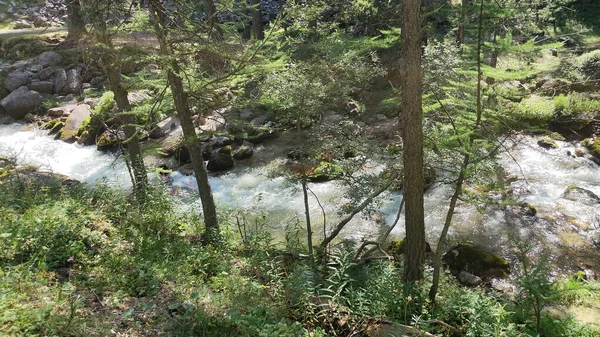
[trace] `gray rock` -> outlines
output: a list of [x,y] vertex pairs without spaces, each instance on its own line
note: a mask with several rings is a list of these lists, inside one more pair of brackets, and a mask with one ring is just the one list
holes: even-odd
[[40,65],[45,68],[54,66],[58,66],[62,61],[63,59],[61,55],[53,51],[48,51],[41,53],[38,57],[36,63]]
[[175,116],[172,116],[158,123],[152,130],[149,134],[150,138],[160,138],[165,136],[180,127],[181,124],[179,118]]
[[158,141],[162,152],[168,156],[176,154],[183,146],[184,140],[183,132],[180,126],[179,126],[167,134],[164,138]]
[[254,150],[252,144],[248,142],[244,142],[241,146],[234,150],[233,154],[233,158],[237,160],[241,160],[246,159],[252,156]]
[[82,88],[83,82],[79,72],[77,69],[72,69],[67,72],[67,80],[66,85],[64,89],[65,93],[70,94],[78,95],[82,93]]
[[31,78],[32,74],[33,73],[27,72],[14,71],[14,72],[9,73],[5,81],[5,86],[9,91],[13,91],[19,88],[19,87],[27,85],[27,84]]
[[36,73],[42,70],[43,68],[44,67],[38,64],[35,64],[31,66],[30,70],[35,73]]
[[227,145],[226,147],[213,151],[208,162],[207,167],[208,171],[219,171],[226,170],[234,166],[234,161],[231,154],[231,147]]
[[586,189],[574,186],[570,186],[562,193],[561,198],[572,201],[585,204],[589,206],[600,205],[600,197],[591,191]]
[[54,92],[58,94],[66,94],[64,90],[67,84],[67,74],[65,70],[64,69],[60,69],[56,71],[55,77],[54,88]]
[[177,169],[179,172],[187,176],[189,176],[194,174],[194,169],[193,164],[189,163],[181,166]]
[[66,121],[65,125],[62,130],[61,134],[60,139],[66,141],[74,141],[77,132],[84,121],[86,119],[91,116],[91,111],[89,105],[81,104],[74,109],[69,116]]
[[11,116],[16,119],[21,119],[29,113],[31,113],[35,107],[42,103],[43,99],[40,93],[30,90],[25,86],[23,86],[12,92],[0,102],[0,106]]
[[34,28],[34,24],[31,22],[27,20],[23,19],[19,20],[17,20],[14,24],[14,28],[17,29],[25,29]]
[[128,99],[131,104],[136,103],[142,102],[151,98],[147,93],[141,92],[129,92],[128,95]]
[[264,117],[258,117],[251,120],[251,124],[255,127],[260,127],[266,124],[267,123],[267,119]]
[[461,271],[458,275],[457,277],[460,282],[464,285],[471,286],[477,286],[481,284],[483,280],[479,277],[473,274],[463,271]]
[[96,143],[98,150],[104,151],[110,149],[126,140],[127,138],[123,130],[108,129],[101,134]]
[[254,114],[253,112],[248,109],[242,109],[239,114],[240,119],[246,120],[250,120],[253,118]]
[[53,107],[55,108],[51,108],[47,111],[47,115],[50,117],[57,118],[63,116],[65,109],[62,107]]
[[213,145],[218,148],[219,147],[221,147],[232,144],[232,140],[230,138],[223,136],[217,136],[219,137],[214,137],[212,140]]
[[57,68],[53,67],[47,67],[49,68],[45,68],[37,72],[37,75],[39,79],[43,81],[48,80],[52,80],[57,72]]
[[34,90],[39,92],[43,94],[53,94],[53,88],[54,84],[52,82],[48,81],[35,81],[37,82],[32,82],[29,86],[30,90]]

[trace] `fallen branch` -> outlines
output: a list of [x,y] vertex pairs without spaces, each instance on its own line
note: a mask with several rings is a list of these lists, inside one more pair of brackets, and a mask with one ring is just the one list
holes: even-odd
[[336,238],[337,236],[342,230],[354,217],[357,214],[367,207],[373,200],[375,198],[388,189],[398,176],[398,173],[394,173],[386,183],[379,189],[375,191],[370,195],[358,206],[346,217],[339,222],[331,233],[321,242],[320,246],[320,250],[324,251],[332,240]]

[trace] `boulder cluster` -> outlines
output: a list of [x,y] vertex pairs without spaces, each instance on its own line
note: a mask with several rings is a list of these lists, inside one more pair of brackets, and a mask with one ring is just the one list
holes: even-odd
[[19,3],[13,0],[0,0],[0,8],[5,7],[6,11],[0,11],[0,21],[12,19],[15,29],[25,29],[41,27],[60,27],[64,26],[67,19],[67,15],[66,2],[59,0],[49,0],[42,4],[35,6]]
[[22,61],[11,64],[0,64],[0,72],[5,78],[3,86],[0,90],[0,107],[6,113],[16,120],[22,119],[29,113],[33,112],[46,98],[71,95],[78,95],[82,94],[84,86],[82,75],[82,68],[78,67],[66,68],[62,67],[63,58],[59,53],[52,51],[46,51],[33,60]]

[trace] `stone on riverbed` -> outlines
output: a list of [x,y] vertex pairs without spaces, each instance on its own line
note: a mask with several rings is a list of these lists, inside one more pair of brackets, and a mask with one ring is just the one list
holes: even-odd
[[458,275],[462,271],[481,277],[483,279],[497,277],[506,277],[510,272],[510,267],[507,261],[501,257],[494,254],[483,249],[469,244],[463,243],[456,246],[447,252],[442,259],[454,275]]

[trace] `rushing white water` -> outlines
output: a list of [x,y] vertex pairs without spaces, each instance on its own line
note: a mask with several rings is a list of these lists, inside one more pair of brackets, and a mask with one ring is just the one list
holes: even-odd
[[[534,234],[560,246],[574,245],[574,235],[585,237],[595,234],[600,224],[600,207],[574,202],[560,197],[568,186],[576,186],[600,195],[600,167],[589,159],[568,155],[575,152],[575,144],[558,141],[558,149],[544,149],[538,146],[534,137],[523,136],[514,142],[509,154],[502,154],[498,160],[508,175],[517,177],[511,186],[517,198],[534,206],[538,211],[537,217],[517,216],[502,207],[489,207],[483,212],[476,211],[474,207],[464,204],[457,207],[450,235],[455,240],[468,239],[497,251],[502,251],[507,243],[507,233],[515,231],[525,236]],[[285,145],[292,142],[281,141],[276,144],[257,146],[254,158],[226,173],[209,177],[216,201],[222,209],[250,209],[254,207],[268,215],[268,221],[276,236],[283,237],[285,228],[296,222],[303,223],[303,199],[300,187],[282,177],[270,177],[271,169],[282,164]],[[26,130],[22,124],[0,125],[0,155],[16,157],[20,163],[37,165],[48,171],[64,174],[78,180],[90,183],[103,182],[128,188],[131,184],[123,161],[115,156],[97,151],[94,147],[85,147],[56,140],[39,130]],[[339,182],[311,183],[311,189],[320,201],[321,207],[311,193],[310,206],[315,235],[321,237],[323,220],[321,205],[327,215],[327,227],[331,227],[340,216],[336,214],[342,204],[346,202],[345,190]],[[438,183],[427,191],[425,198],[427,239],[432,243],[436,241],[443,224],[453,186]],[[188,192],[197,189],[194,177],[171,173],[171,194],[181,197],[188,208],[200,209],[197,199]],[[345,237],[359,239],[377,236],[386,226],[365,217],[357,216],[344,230]],[[377,206],[388,225],[395,220],[401,197],[398,193],[387,193],[382,196]],[[404,225],[402,217],[392,234],[403,237]]]
[[87,147],[76,144],[69,144],[56,140],[47,135],[47,131],[27,128],[24,124],[11,124],[9,125],[0,125],[0,155],[16,160],[18,164],[37,166],[43,171],[63,174],[80,181],[88,183],[104,182],[111,185],[129,188],[131,184],[124,162],[115,156],[110,155],[97,151],[95,147]]

